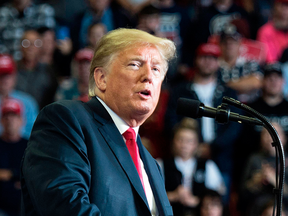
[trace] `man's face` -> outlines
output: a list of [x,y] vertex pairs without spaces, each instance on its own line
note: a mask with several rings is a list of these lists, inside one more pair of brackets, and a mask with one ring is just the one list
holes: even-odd
[[284,81],[283,77],[275,73],[273,73],[269,75],[265,77],[264,76],[263,83],[263,91],[264,91],[266,95],[270,96],[274,96],[281,95],[282,93],[284,82]]
[[3,74],[1,75],[0,76],[0,95],[2,96],[6,96],[13,90],[15,83],[16,75],[14,74]]
[[288,18],[288,3],[275,3],[274,7],[276,15],[280,18],[284,20],[287,20]]
[[89,5],[90,3],[91,8],[97,12],[102,11],[108,8],[110,3],[110,0],[89,0]]
[[42,42],[38,33],[34,31],[29,31],[25,33],[22,42],[22,50],[23,58],[29,60],[33,60],[33,61],[38,58],[39,53],[42,46]]
[[240,47],[241,43],[241,40],[236,40],[230,37],[229,37],[225,39],[221,42],[221,48],[222,54],[224,57],[225,58],[233,58],[238,56],[239,54]]
[[106,76],[106,87],[104,91],[104,101],[112,110],[131,126],[137,126],[143,123],[152,113],[157,105],[161,89],[162,81],[165,73],[164,68],[165,63],[158,50],[154,47],[140,45],[132,47],[120,52],[115,58],[109,68],[109,71]]
[[11,134],[15,133],[19,133],[20,130],[23,124],[22,117],[19,115],[11,112],[6,114],[1,117],[1,122],[3,126],[5,132]]
[[89,82],[90,68],[90,61],[86,60],[82,60],[78,62],[78,76],[79,82],[84,83],[82,84],[87,84],[87,86]]
[[200,75],[205,77],[210,76],[214,74],[218,71],[219,67],[218,61],[216,57],[210,56],[197,56],[196,61],[196,65],[199,71],[199,75]]
[[196,132],[189,129],[180,129],[175,135],[174,139],[173,140],[174,148],[176,155],[181,157],[181,158],[186,160],[192,157],[196,152],[196,150],[198,146],[198,136]]
[[221,216],[223,211],[223,208],[221,202],[217,199],[210,197],[206,197],[203,199],[203,203],[201,209],[201,215],[206,216]]
[[97,42],[105,35],[106,31],[105,27],[101,25],[96,25],[98,24],[94,25],[91,29],[90,34],[88,36],[89,43],[94,47],[95,47]]

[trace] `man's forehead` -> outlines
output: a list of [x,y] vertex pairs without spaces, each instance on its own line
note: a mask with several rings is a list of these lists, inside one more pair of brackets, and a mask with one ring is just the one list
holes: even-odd
[[[161,55],[159,51],[156,47],[146,46],[143,46],[139,47],[134,47],[125,49],[123,53],[122,54],[126,54],[126,57],[131,58],[137,58],[145,60],[146,58],[146,60],[150,59],[154,61],[161,61],[163,60]],[[121,55],[121,51],[120,54]]]

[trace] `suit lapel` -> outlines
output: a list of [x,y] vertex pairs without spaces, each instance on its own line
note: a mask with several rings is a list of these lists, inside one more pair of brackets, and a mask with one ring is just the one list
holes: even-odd
[[[166,207],[165,205],[169,206],[170,205],[168,200],[167,197],[163,178],[160,174],[160,172],[156,164],[154,159],[148,152],[143,145],[139,136],[138,135],[137,141],[141,158],[143,162],[145,169],[146,172],[148,176],[150,185],[154,196],[157,208],[158,211],[160,216],[166,215],[165,211]],[[167,201],[166,205],[163,201],[164,201],[167,200]]]
[[[136,168],[130,155],[122,136],[118,130],[112,119],[109,114],[102,105],[96,98],[92,98],[87,104],[94,112],[94,118],[104,126],[99,128],[99,132],[100,132],[117,159],[119,163],[123,169],[131,183],[142,199],[145,203],[149,210],[149,207],[143,187]],[[97,109],[97,115],[95,112]]]

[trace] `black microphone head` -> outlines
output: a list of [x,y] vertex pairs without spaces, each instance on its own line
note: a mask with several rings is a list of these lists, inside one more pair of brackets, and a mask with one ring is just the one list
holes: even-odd
[[200,105],[204,105],[200,102],[201,101],[195,100],[184,98],[179,98],[177,102],[177,106],[176,113],[179,115],[181,115],[193,118],[198,118],[199,116],[199,109]]

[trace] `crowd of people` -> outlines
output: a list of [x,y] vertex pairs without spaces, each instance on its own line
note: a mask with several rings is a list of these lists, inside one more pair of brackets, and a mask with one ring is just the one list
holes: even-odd
[[[69,13],[61,11],[61,6],[67,1],[31,0],[9,0],[0,4],[0,170],[0,216],[19,216],[20,208],[20,163],[35,120],[40,110],[53,102],[63,100],[79,100],[85,102],[90,100],[88,92],[90,66],[96,45],[100,38],[112,30],[120,28],[129,28],[140,29],[153,35],[171,40],[176,46],[177,58],[169,63],[169,69],[162,85],[158,104],[154,112],[140,128],[139,133],[145,146],[158,162],[163,172],[167,194],[176,216],[226,216],[269,215],[273,198],[273,188],[276,187],[275,154],[269,135],[263,127],[230,122],[226,124],[217,124],[212,118],[190,119],[176,113],[178,99],[182,97],[199,100],[206,106],[216,107],[222,104],[222,98],[226,96],[239,100],[262,114],[271,121],[279,134],[286,153],[288,130],[288,0],[112,0],[103,0],[71,1],[73,8]],[[283,216],[288,213],[288,192],[285,186]],[[244,111],[231,106],[230,111],[245,115]],[[288,184],[287,177],[284,185]]]

